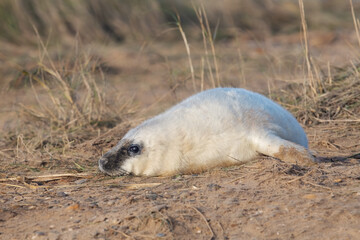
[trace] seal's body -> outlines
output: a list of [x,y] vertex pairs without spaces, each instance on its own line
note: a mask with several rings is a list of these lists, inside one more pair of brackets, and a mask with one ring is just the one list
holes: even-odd
[[278,104],[259,94],[242,89],[230,88],[217,88],[202,92],[190,97],[161,114],[146,121],[128,132],[119,143],[99,160],[99,166],[100,170],[111,175],[125,175],[129,174],[150,176],[169,175],[180,173],[192,173],[202,171],[217,166],[227,166],[237,164],[254,159],[257,155],[262,154],[278,158],[287,162],[303,164],[309,164],[313,162],[313,158],[307,149],[308,145],[306,134],[295,118]]

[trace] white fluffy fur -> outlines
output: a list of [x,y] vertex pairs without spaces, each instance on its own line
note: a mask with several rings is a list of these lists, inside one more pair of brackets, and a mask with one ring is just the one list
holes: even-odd
[[124,142],[129,141],[143,144],[143,149],[141,154],[125,160],[122,164],[121,168],[136,175],[154,176],[159,175],[169,175],[186,172],[196,172],[208,169],[215,166],[233,165],[253,159],[260,153],[279,158],[285,161],[294,162],[305,160],[305,162],[313,159],[307,150],[308,144],[306,134],[293,116],[279,105],[267,98],[259,94],[242,89],[230,88],[218,88],[199,93],[174,106],[165,112],[146,121],[128,132],[115,148],[119,149]]

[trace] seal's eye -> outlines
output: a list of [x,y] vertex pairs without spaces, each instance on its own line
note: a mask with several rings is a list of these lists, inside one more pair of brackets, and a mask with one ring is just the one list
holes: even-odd
[[131,156],[137,155],[140,154],[140,146],[136,144],[133,144],[129,146],[127,150],[128,154]]

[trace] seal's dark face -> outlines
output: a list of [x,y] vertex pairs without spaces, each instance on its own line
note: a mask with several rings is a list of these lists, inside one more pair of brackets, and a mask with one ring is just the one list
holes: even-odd
[[134,141],[121,141],[119,144],[109,151],[102,156],[99,160],[99,168],[101,171],[110,175],[128,175],[132,173],[130,172],[129,172],[122,168],[122,166],[127,159],[135,157],[141,154],[142,150],[142,144],[138,144],[133,142]]

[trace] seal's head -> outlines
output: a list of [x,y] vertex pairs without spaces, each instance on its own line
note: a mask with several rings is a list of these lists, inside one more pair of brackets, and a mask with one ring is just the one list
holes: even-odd
[[[169,152],[168,139],[162,130],[163,124],[159,124],[152,120],[143,123],[135,128],[130,130],[119,142],[116,146],[111,149],[100,158],[98,162],[100,171],[113,176],[134,175],[140,175],[153,176],[162,174],[166,169],[164,162],[164,159],[171,154],[174,156],[173,152]],[[172,168],[174,164],[172,164],[168,167]]]
[[132,162],[139,158],[143,151],[143,144],[140,142],[135,142],[134,140],[130,140],[122,139],[115,147],[103,155],[99,160],[99,168],[101,171],[110,175],[117,176],[130,175],[132,167],[130,166]]

